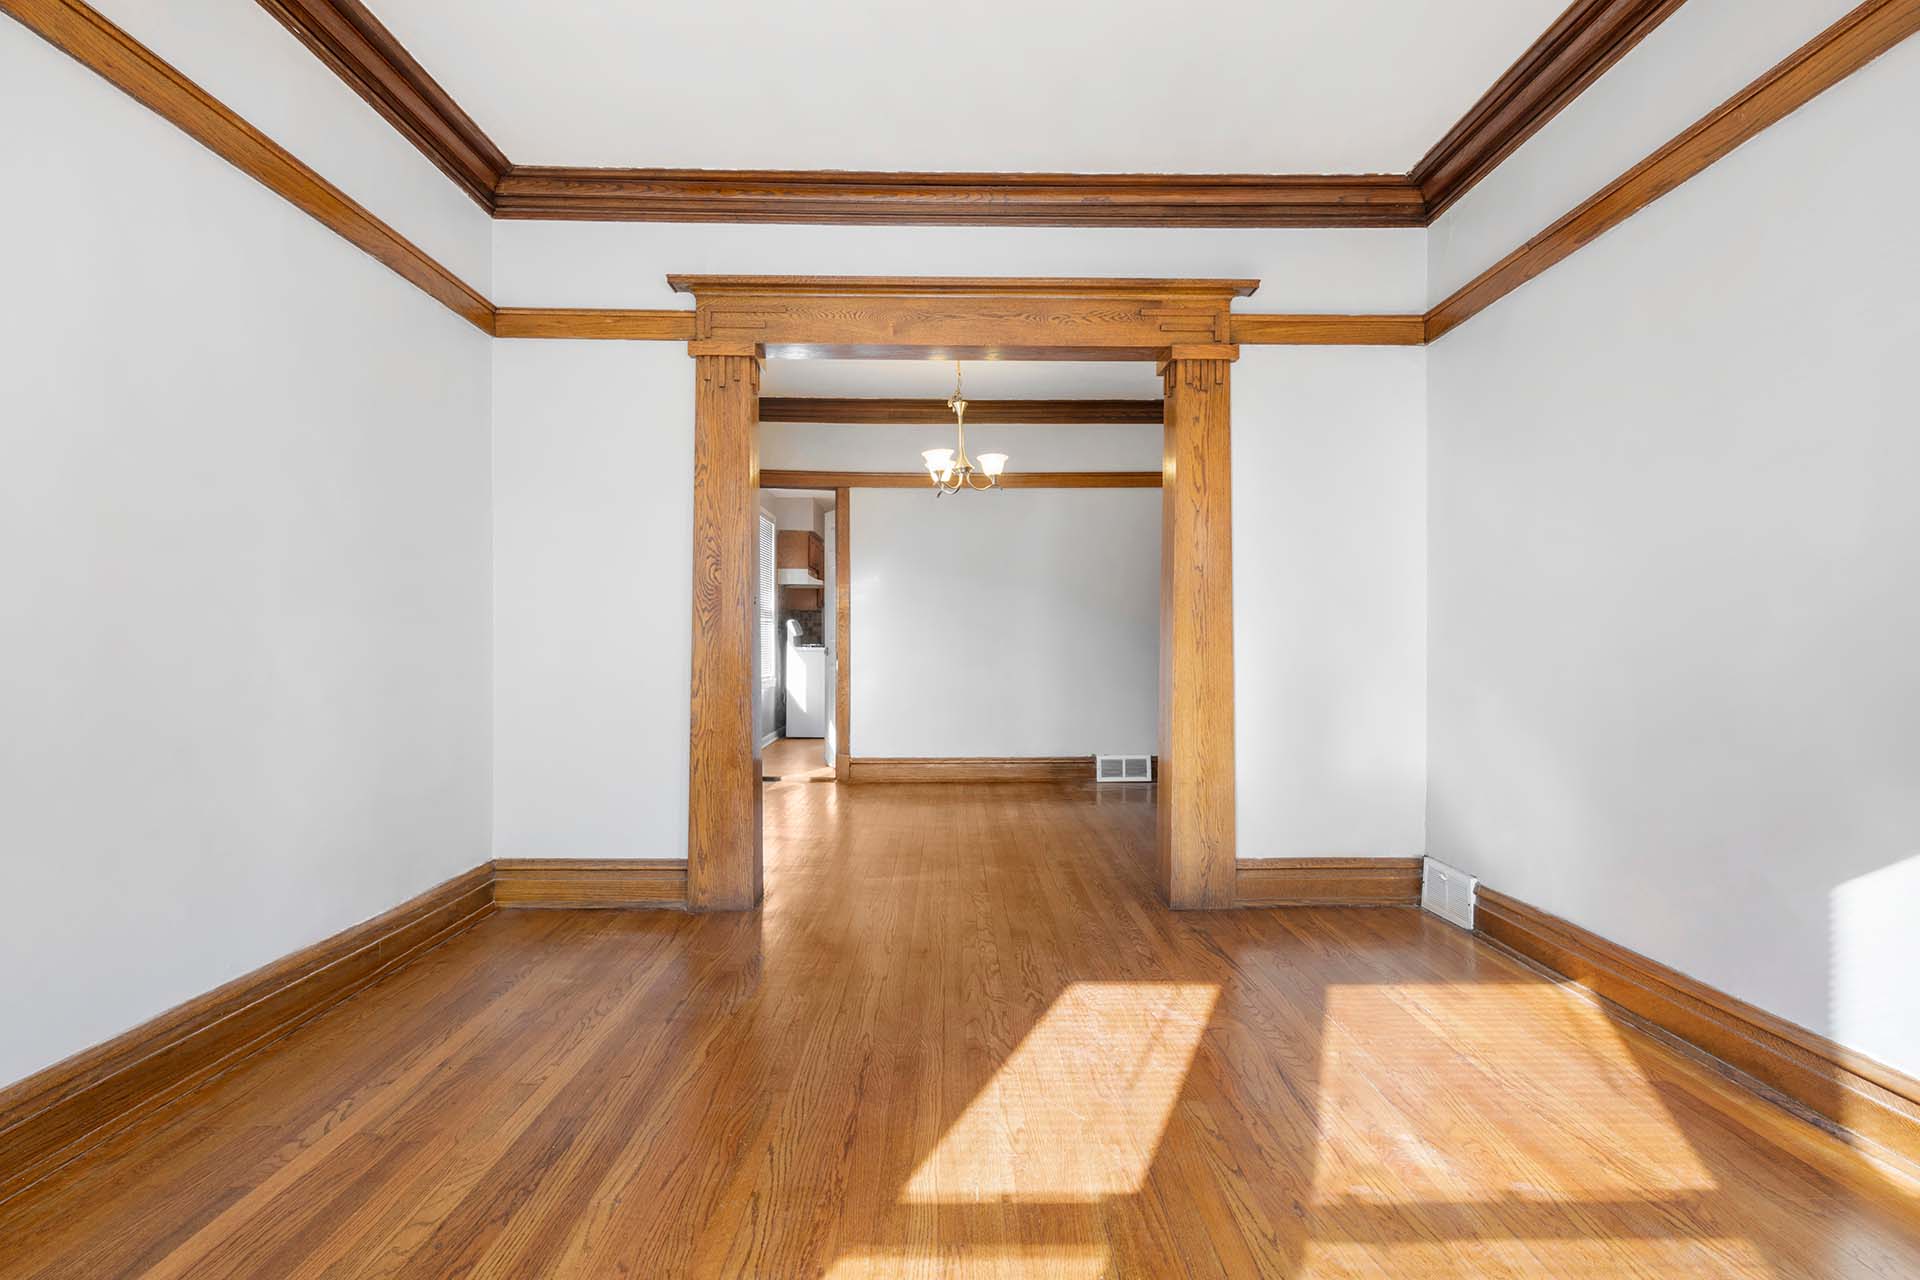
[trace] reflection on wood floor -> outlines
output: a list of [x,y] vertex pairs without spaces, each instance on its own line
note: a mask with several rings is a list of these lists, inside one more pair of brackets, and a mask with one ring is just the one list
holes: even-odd
[[760,913],[698,917],[677,912],[504,912],[359,995],[0,1210],[0,1276],[544,1276],[990,1277],[1920,1275],[1920,1225],[1911,1186],[1451,927],[1405,908],[1167,913],[1151,893],[1152,792],[1088,785],[769,786],[769,899]]
[[830,782],[835,776],[833,770],[826,765],[824,739],[782,738],[765,747],[762,752],[762,774],[764,778],[791,781],[809,780]]

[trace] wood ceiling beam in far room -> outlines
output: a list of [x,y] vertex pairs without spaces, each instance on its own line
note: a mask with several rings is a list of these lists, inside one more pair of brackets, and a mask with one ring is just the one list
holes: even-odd
[[1684,0],[1576,0],[1416,165],[1408,177],[1423,195],[1428,223],[1477,183],[1682,5]]
[[511,165],[504,154],[359,0],[259,0],[260,4],[486,210],[493,212],[495,186]]
[[[954,422],[953,411],[943,399],[797,397],[763,397],[760,402],[760,421],[777,423],[939,425]],[[1100,425],[1161,424],[1163,407],[1160,399],[1131,400],[1107,399],[1015,400],[969,400],[965,417],[968,425],[1050,425],[1091,424]]]
[[[896,472],[800,470],[761,470],[759,485],[767,488],[815,490],[869,488],[914,488],[932,490],[931,479],[926,471]],[[1008,471],[998,477],[998,487],[1005,489],[1158,488],[1163,484],[1162,471]]]
[[896,172],[587,168],[515,166],[504,173],[495,190],[495,214],[500,218],[620,221],[940,225],[1272,227],[1415,227],[1425,223],[1425,203],[1417,187],[1404,175],[1220,175]]

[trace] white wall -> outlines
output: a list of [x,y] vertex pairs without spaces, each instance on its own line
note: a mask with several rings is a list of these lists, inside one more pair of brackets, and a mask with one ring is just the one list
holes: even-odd
[[281,146],[374,213],[485,296],[491,294],[492,222],[487,213],[260,5],[234,5],[225,0],[98,0],[94,7]]
[[1920,106],[1920,41],[1909,41],[1431,348],[1431,847],[1491,884],[1908,1072],[1920,1071],[1919,931],[1920,781],[1920,450],[1912,373],[1920,339],[1920,250],[1912,232],[1920,175],[1887,159],[1910,149]]
[[487,338],[424,295],[13,22],[0,20],[0,115],[33,123],[0,134],[0,190],[40,195],[0,202],[0,361],[7,385],[0,421],[0,787],[9,918],[0,935],[0,1083],[24,1075],[304,945],[387,909],[484,859],[488,834]]
[[928,490],[856,489],[850,494],[852,717],[849,754],[859,757],[1069,756],[1102,753],[1151,754],[1156,748],[1161,497],[1157,489],[1012,490],[937,498]]
[[1240,857],[1335,856],[1416,856],[1424,851],[1425,758],[1426,446],[1424,350],[1417,348],[1246,348],[1233,373],[1233,486],[1237,837]]
[[494,224],[496,302],[503,305],[691,308],[691,299],[668,290],[667,273],[1193,277],[1259,277],[1262,287],[1241,309],[1264,311],[1390,312],[1425,309],[1426,232],[1419,229],[1349,229],[1341,230],[1058,228],[924,228],[504,221]]
[[691,658],[693,364],[680,344],[525,341],[494,344],[494,853],[502,857],[684,858],[686,847]]

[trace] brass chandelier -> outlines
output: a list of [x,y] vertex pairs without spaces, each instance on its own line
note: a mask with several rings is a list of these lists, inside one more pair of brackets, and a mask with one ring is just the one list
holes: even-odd
[[977,467],[965,449],[964,418],[968,403],[962,396],[962,366],[955,362],[955,391],[946,404],[955,414],[958,437],[956,449],[936,448],[925,450],[922,454],[938,497],[968,489],[979,491],[995,488],[1007,461],[1005,453],[986,453],[981,455]]

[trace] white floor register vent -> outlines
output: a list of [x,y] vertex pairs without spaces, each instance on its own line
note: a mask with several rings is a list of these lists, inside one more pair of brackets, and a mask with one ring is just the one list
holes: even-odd
[[1465,929],[1473,930],[1477,880],[1458,869],[1430,857],[1423,859],[1423,879],[1421,904],[1423,908]]
[[1098,755],[1096,759],[1096,781],[1103,783],[1147,783],[1152,781],[1151,757],[1144,755]]

